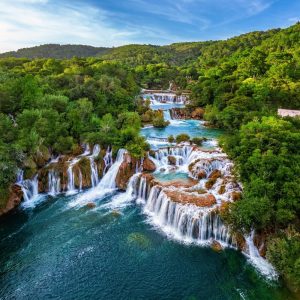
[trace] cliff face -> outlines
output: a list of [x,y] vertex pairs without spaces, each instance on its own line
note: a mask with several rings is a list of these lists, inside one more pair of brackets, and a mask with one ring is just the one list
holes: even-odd
[[116,180],[116,184],[118,188],[122,190],[126,190],[128,182],[131,176],[133,176],[136,170],[136,168],[137,160],[133,158],[127,153],[124,155],[124,159],[121,165],[117,174]]
[[1,216],[13,210],[19,206],[21,202],[23,195],[23,193],[21,187],[15,184],[12,184],[9,189],[9,193],[8,200],[5,207],[1,209],[0,210],[0,216]]

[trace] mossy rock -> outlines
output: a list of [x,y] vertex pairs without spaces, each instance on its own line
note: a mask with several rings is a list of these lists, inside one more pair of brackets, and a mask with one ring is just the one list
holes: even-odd
[[199,194],[205,194],[208,192],[204,189],[199,189],[195,191]]

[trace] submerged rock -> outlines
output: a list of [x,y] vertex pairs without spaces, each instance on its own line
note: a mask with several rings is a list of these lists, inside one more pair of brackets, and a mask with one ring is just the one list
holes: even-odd
[[91,209],[96,207],[96,204],[94,202],[90,202],[86,204],[86,207]]
[[134,233],[129,234],[127,238],[128,243],[131,244],[136,245],[142,248],[148,248],[150,245],[151,244],[149,239],[144,235],[142,233],[136,232],[132,232]]

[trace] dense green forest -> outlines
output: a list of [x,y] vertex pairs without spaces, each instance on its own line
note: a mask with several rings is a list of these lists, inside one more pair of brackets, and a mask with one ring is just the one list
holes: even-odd
[[0,54],[0,58],[8,57],[23,58],[28,58],[32,59],[37,58],[46,58],[65,59],[69,59],[75,56],[80,57],[89,57],[98,56],[107,53],[111,48],[100,47],[96,47],[85,45],[71,45],[49,44],[44,44],[44,45],[27,48],[23,48],[16,51],[13,51]]
[[[222,142],[226,151],[235,162],[237,174],[244,187],[243,199],[230,205],[223,217],[233,228],[247,234],[253,229],[266,236],[267,251],[266,255],[295,289],[300,286],[300,133],[300,120],[296,118],[278,118],[277,111],[278,107],[300,109],[300,23],[288,28],[249,33],[224,41],[216,41],[172,44],[168,46],[130,45],[96,52],[92,54],[78,52],[78,56],[98,56],[93,58],[74,58],[67,60],[48,59],[0,58],[0,181],[1,195],[4,195],[10,183],[15,180],[16,168],[32,164],[38,168],[41,154],[46,151],[53,153],[69,153],[81,142],[88,142],[125,147],[137,157],[142,156],[147,149],[147,144],[138,134],[141,124],[140,114],[149,121],[154,116],[145,116],[146,109],[137,106],[137,96],[141,87],[154,88],[167,88],[171,80],[178,88],[191,90],[190,108],[205,107],[204,118],[214,126],[225,129],[226,134]],[[61,55],[46,48],[41,52],[29,49],[23,55],[28,57]]]

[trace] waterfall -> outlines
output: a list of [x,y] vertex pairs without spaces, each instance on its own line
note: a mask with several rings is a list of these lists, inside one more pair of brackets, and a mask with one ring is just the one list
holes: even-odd
[[70,163],[70,164],[67,170],[68,181],[67,186],[67,190],[69,194],[71,194],[75,193],[75,188],[74,177],[73,168],[73,164]]
[[230,233],[228,228],[223,224],[221,219],[217,213],[211,209],[207,208],[199,207],[192,205],[185,205],[171,201],[159,186],[155,186],[151,188],[148,196],[145,180],[142,176],[139,186],[137,188],[138,201],[143,203],[143,210],[151,219],[151,221],[166,233],[179,240],[189,242],[195,242],[201,244],[205,244],[209,243],[213,240],[217,240],[224,246],[235,246],[236,244]]
[[271,279],[277,279],[278,275],[275,269],[274,268],[267,260],[260,256],[259,252],[257,248],[254,243],[254,240],[255,232],[253,229],[250,234],[251,235],[249,235],[245,237],[247,248],[247,250],[245,254],[247,255],[252,265],[259,270],[262,274]]
[[167,172],[168,170],[168,166],[170,165],[169,160],[169,156],[173,156],[176,160],[176,166],[182,166],[186,165],[186,169],[189,161],[190,156],[193,148],[190,146],[185,145],[183,146],[164,148],[162,148],[156,151],[155,154],[155,159],[151,158],[157,167],[162,167],[166,169]]
[[99,182],[98,169],[97,165],[94,160],[99,154],[101,149],[100,150],[100,146],[96,144],[93,149],[92,155],[90,156],[89,156],[91,172],[91,179],[92,187],[95,187]]
[[106,173],[108,169],[112,164],[112,148],[110,151],[110,147],[108,147],[105,155],[103,159],[105,164],[105,167],[103,173],[104,174]]
[[50,170],[48,174],[48,192],[51,196],[55,196],[60,193],[60,180],[59,176],[57,172],[53,170]]
[[169,121],[173,118],[171,118],[170,110],[163,110],[164,119],[165,121]]
[[136,199],[137,195],[136,190],[137,182],[141,173],[135,173],[130,179],[128,183],[127,188],[125,193],[121,193],[117,195],[113,198],[111,202],[109,202],[106,206],[110,208],[111,209],[120,208],[125,206],[129,203]]
[[18,169],[17,175],[16,184],[22,184],[23,180],[24,171],[22,169]]
[[116,189],[116,184],[115,182],[118,171],[120,166],[123,161],[124,153],[126,153],[126,149],[119,149],[116,160],[115,161],[100,181],[97,186],[78,196],[75,200],[70,203],[69,204],[70,207],[80,206],[85,204],[91,201],[94,201],[98,199],[101,199],[107,195],[113,193]]
[[33,179],[31,180],[28,179],[24,180],[23,179],[21,183],[19,183],[23,192],[24,201],[27,202],[29,202],[38,196],[38,175],[35,175]]
[[126,150],[124,149],[120,149],[118,152],[116,160],[109,169],[108,171],[103,177],[100,182],[98,186],[102,188],[107,188],[112,189],[116,188],[116,185],[115,180],[120,166],[123,161],[123,157],[126,152]]

